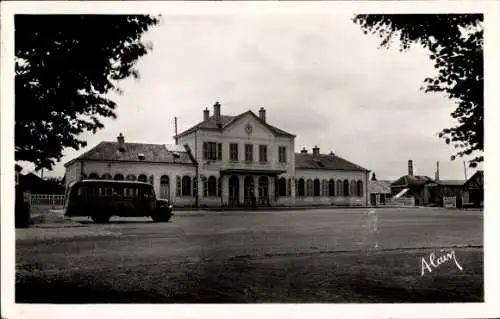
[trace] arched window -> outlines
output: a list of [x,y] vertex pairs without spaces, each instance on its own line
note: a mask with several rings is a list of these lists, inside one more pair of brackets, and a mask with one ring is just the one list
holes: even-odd
[[337,180],[336,193],[337,196],[344,196],[343,187],[343,182],[341,180]]
[[305,196],[305,183],[303,178],[301,178],[298,180],[297,193],[298,193],[297,196]]
[[351,180],[350,183],[350,196],[357,196],[357,184],[355,180]]
[[290,197],[291,197],[292,185],[291,178],[288,178],[287,196]]
[[313,196],[318,197],[320,196],[321,186],[320,181],[317,177],[314,181],[313,190]]
[[182,196],[191,196],[191,179],[189,176],[186,176],[182,177]]
[[123,180],[124,180],[124,176],[122,174],[118,173],[114,176],[114,180],[120,180],[118,181]]
[[335,196],[335,183],[333,179],[330,179],[328,182],[328,196],[332,197]]
[[307,181],[306,188],[306,196],[313,196],[314,192],[313,194],[313,181],[312,179],[308,179]]
[[324,179],[322,181],[322,192],[321,196],[328,196],[328,180]]
[[128,174],[130,175],[127,175],[126,180],[129,181],[134,181],[136,180],[136,176],[132,174]]
[[89,175],[89,179],[99,179],[99,175],[96,173],[90,173]]
[[217,181],[216,177],[212,176],[211,175],[208,179],[207,184],[207,189],[208,187],[207,193],[208,191],[208,196],[213,196],[213,197],[217,196]]
[[112,175],[108,173],[104,173],[102,176],[102,179],[105,180],[111,180],[113,179]]
[[348,197],[349,195],[349,182],[346,178],[343,183],[343,196]]
[[141,182],[147,183],[148,178],[147,177],[145,174],[141,174],[140,176],[139,174],[138,181]]
[[363,196],[363,182],[360,180],[358,180],[357,183],[357,196]]
[[287,183],[285,178],[283,177],[278,180],[278,195],[281,197],[286,197],[287,194],[286,189]]
[[160,179],[160,198],[167,199],[170,197],[169,176],[165,175],[162,175]]

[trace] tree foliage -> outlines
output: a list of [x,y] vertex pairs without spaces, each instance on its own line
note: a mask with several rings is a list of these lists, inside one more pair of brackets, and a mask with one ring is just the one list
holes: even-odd
[[360,25],[364,33],[378,34],[381,38],[381,47],[389,47],[396,40],[400,43],[400,51],[406,51],[414,44],[419,44],[428,49],[438,73],[435,77],[425,78],[425,92],[444,92],[448,97],[456,102],[457,107],[450,115],[459,122],[453,127],[443,129],[438,135],[448,144],[453,144],[457,151],[451,158],[453,160],[457,157],[480,153],[468,162],[472,168],[484,160],[482,153],[484,149],[484,117],[483,78],[484,74],[483,63],[483,14],[393,14],[391,15],[358,15],[354,18],[354,22]]
[[141,41],[142,35],[152,26],[158,23],[158,19],[147,15],[15,15],[15,160],[32,162],[36,169],[46,168],[51,169],[56,162],[61,160],[63,148],[70,147],[76,149],[86,146],[86,142],[77,137],[85,131],[95,132],[103,127],[102,118],[115,118],[116,103],[108,98],[107,93],[114,91],[119,92],[118,81],[131,76],[138,78],[138,71],[134,67],[137,60],[152,48]]

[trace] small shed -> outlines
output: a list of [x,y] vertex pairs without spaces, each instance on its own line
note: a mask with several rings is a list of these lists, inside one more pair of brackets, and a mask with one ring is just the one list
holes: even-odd
[[369,187],[370,201],[371,205],[376,206],[383,205],[387,203],[389,198],[391,197],[391,182],[389,181],[376,181],[372,180],[370,181],[369,182]]

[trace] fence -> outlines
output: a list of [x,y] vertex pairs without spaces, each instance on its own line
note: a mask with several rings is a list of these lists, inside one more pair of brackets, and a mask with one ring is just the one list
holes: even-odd
[[35,194],[25,193],[24,195],[25,201],[29,202],[31,207],[32,206],[43,206],[60,207],[64,206],[64,195],[54,194]]
[[415,198],[413,197],[401,197],[399,198],[394,199],[396,198],[387,199],[386,204],[386,205],[391,206],[406,206],[411,207],[415,206]]

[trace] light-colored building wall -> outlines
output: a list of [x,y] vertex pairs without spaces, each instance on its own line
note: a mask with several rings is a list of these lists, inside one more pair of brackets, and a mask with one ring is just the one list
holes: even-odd
[[[307,189],[307,180],[310,179],[313,181],[318,178],[321,184],[323,180],[328,180],[333,179],[335,182],[335,196],[295,196],[295,205],[348,205],[365,206],[369,204],[368,180],[369,172],[359,171],[324,170],[316,169],[296,169],[295,174],[295,180],[298,184],[299,179],[303,178],[305,182],[305,186]],[[350,184],[352,180],[356,181],[361,180],[363,183],[363,196],[350,196],[346,197],[337,195],[337,180],[343,181],[347,179]],[[323,195],[322,189],[322,185],[320,184],[321,195]]]
[[[82,174],[88,177],[93,173],[97,174],[101,179],[104,174],[109,174],[113,177],[117,174],[122,174],[125,178],[129,175],[134,175],[137,179],[140,174],[145,174],[150,182],[150,176],[153,176],[153,185],[157,196],[160,196],[160,183],[161,177],[165,175],[169,177],[169,198],[174,205],[184,206],[186,205],[190,206],[195,205],[195,196],[178,196],[177,189],[177,177],[189,176],[191,180],[191,192],[193,188],[193,183],[192,181],[195,176],[195,165],[164,163],[136,162],[123,162],[101,161],[91,160],[93,161],[85,161]],[[67,179],[71,181],[80,179],[80,161],[76,161],[67,167],[66,173]]]

